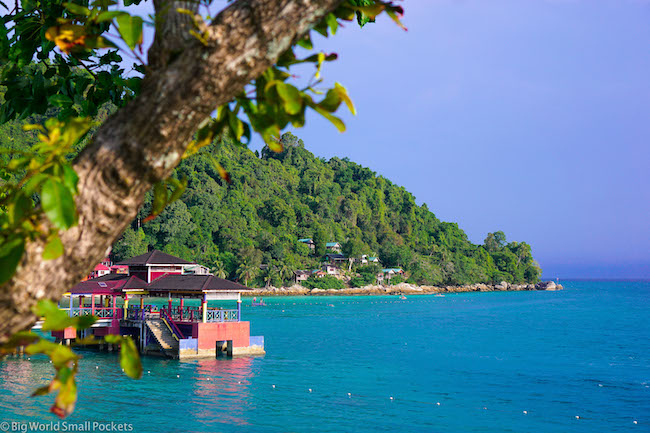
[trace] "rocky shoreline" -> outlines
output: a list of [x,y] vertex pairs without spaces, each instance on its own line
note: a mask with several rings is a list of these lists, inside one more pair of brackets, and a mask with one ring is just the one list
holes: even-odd
[[309,289],[297,284],[289,287],[278,288],[274,287],[254,289],[250,292],[242,293],[242,295],[259,297],[270,296],[327,296],[338,295],[342,296],[361,295],[432,294],[475,292],[512,291],[523,291],[544,290],[551,291],[562,290],[563,286],[550,281],[542,282],[535,284],[510,284],[504,281],[498,284],[477,284],[458,286],[419,286],[406,283],[402,283],[391,286],[370,285],[360,288],[332,289],[326,290],[317,288]]

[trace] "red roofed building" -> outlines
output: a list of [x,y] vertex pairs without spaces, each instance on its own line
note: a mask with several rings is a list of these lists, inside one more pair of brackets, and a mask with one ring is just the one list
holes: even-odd
[[93,271],[88,275],[88,279],[91,279],[103,276],[111,273],[111,268],[101,263],[97,265],[96,265]]
[[128,270],[129,275],[134,275],[149,283],[165,275],[180,275],[185,273],[186,268],[193,269],[197,267],[196,263],[184,260],[179,258],[162,252],[158,250],[153,250],[147,253],[137,256],[118,263],[116,265],[124,265],[128,266]]

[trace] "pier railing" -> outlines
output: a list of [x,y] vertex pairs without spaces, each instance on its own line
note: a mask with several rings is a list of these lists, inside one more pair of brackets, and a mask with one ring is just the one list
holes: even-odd
[[138,306],[129,306],[127,310],[127,319],[132,320],[144,320],[151,317],[154,313],[151,305],[144,305],[143,309]]
[[[169,308],[162,307],[156,312],[152,305],[145,305],[143,309],[138,306],[129,306],[127,310],[127,319],[134,320],[144,320],[153,316],[158,316],[162,317],[163,312],[172,322],[201,322],[203,317],[201,307],[191,306],[185,306],[181,308],[180,306]],[[206,315],[206,322],[212,323],[217,322],[234,322],[239,321],[238,310],[234,309],[230,310],[213,308],[208,308]]]
[[76,317],[89,315],[93,315],[100,319],[120,319],[122,316],[122,308],[104,307],[74,307],[72,308],[63,308],[63,310],[67,310],[70,317]]
[[161,310],[160,314],[161,318],[173,334],[175,337],[177,341],[185,338],[184,336],[176,324],[173,319],[171,319],[166,310]]
[[207,315],[206,322],[227,322],[238,321],[238,317],[237,310],[230,310],[210,309],[210,307],[207,311]]

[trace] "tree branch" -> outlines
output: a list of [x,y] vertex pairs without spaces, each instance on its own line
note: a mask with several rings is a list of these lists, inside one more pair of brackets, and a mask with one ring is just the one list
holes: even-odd
[[155,61],[143,81],[141,94],[105,122],[96,133],[93,140],[75,160],[75,169],[79,176],[79,194],[76,199],[79,216],[79,225],[61,234],[66,253],[58,259],[46,261],[42,259],[44,244],[39,241],[29,242],[14,278],[0,287],[0,343],[6,342],[13,333],[30,327],[37,320],[31,310],[39,299],[59,299],[64,292],[79,281],[105,256],[108,249],[137,214],[146,193],[155,181],[168,177],[179,162],[196,128],[218,106],[227,102],[247,84],[274,63],[282,53],[343,0],[239,0],[223,10],[206,30],[208,46],[191,39],[177,56]]

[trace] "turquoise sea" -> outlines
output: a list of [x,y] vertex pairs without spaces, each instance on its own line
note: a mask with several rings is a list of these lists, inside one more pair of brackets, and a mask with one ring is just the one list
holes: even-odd
[[[122,375],[115,355],[84,350],[79,379],[80,396],[76,410],[67,422],[131,423],[134,432],[587,432],[650,432],[650,281],[562,281],[566,290],[558,292],[473,293],[437,296],[383,297],[338,297],[266,298],[267,307],[251,307],[248,299],[243,310],[244,318],[251,321],[252,335],[265,335],[266,357],[183,362],[144,358],[145,376],[137,382]],[[48,410],[52,397],[28,397],[34,388],[46,383],[53,373],[49,361],[36,357],[12,357],[0,363],[0,422],[58,421]]]

